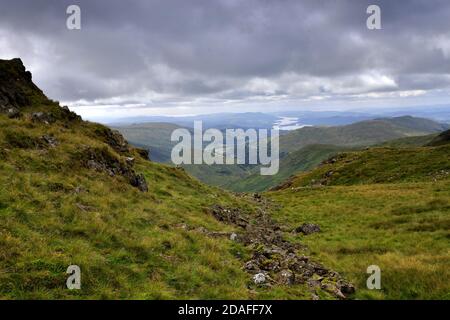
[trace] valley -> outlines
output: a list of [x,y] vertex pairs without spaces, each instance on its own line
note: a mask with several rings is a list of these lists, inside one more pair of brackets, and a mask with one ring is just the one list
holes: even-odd
[[[163,159],[168,148],[163,137],[178,125],[156,124],[131,125],[122,131],[134,147],[118,132],[100,124],[85,121],[65,107],[47,98],[32,81],[20,59],[0,61],[0,299],[360,299],[448,299],[449,285],[450,143],[447,125],[430,120],[407,117],[375,119],[337,127],[306,127],[284,134],[280,140],[284,153],[279,175],[267,181],[253,174],[257,167],[227,166],[232,186],[248,192],[236,193],[206,184],[190,176],[190,168],[176,167],[150,160],[145,139],[152,135],[156,156]],[[379,265],[382,275],[381,290],[368,290],[365,284],[368,265]],[[67,267],[74,264],[80,266],[82,277],[81,290],[66,289]],[[209,175],[212,185],[223,182],[211,172],[197,165],[198,175]],[[314,226],[312,233],[300,231],[304,224]],[[224,170],[211,165],[208,170]]]

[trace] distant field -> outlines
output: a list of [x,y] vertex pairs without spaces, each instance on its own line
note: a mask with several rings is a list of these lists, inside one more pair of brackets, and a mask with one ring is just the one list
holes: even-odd
[[[342,273],[357,285],[356,299],[450,299],[450,179],[437,182],[324,187],[311,187],[267,193],[268,197],[280,206],[274,213],[274,218],[291,230],[305,222],[318,223],[323,232],[305,236],[288,233],[291,239],[309,246],[311,255]],[[381,290],[366,290],[366,268],[373,264],[381,267]]]

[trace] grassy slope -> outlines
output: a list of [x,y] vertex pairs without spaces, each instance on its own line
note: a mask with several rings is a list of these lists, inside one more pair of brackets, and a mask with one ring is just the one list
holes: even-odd
[[[108,129],[101,125],[82,121],[60,107],[58,103],[47,99],[26,75],[21,60],[0,61],[0,86],[19,100],[22,116],[18,119],[11,119],[0,113],[0,299],[90,299],[94,298],[185,299],[311,298],[306,286],[281,287],[275,286],[269,289],[249,287],[251,276],[242,270],[243,263],[249,259],[248,248],[226,238],[207,235],[201,228],[211,231],[232,232],[233,228],[216,220],[209,212],[210,207],[217,204],[227,207],[238,207],[242,211],[254,212],[255,203],[234,196],[222,190],[206,186],[186,174],[184,170],[148,161],[141,157],[138,150],[132,149],[128,152],[118,152],[108,145]],[[134,171],[145,175],[149,191],[141,192],[120,175],[111,176],[105,172],[85,168],[87,150],[93,151],[108,161],[125,162],[125,156],[135,157]],[[67,267],[73,263],[81,267],[82,290],[71,290],[66,289]],[[57,122],[50,124],[32,120],[31,113],[41,111]],[[58,144],[51,146],[43,139],[44,135],[53,137]]]
[[431,181],[448,178],[450,174],[450,145],[443,145],[443,146],[431,148],[431,147],[407,148],[396,149],[390,148],[373,148],[360,152],[352,152],[340,154],[335,163],[327,163],[310,172],[303,173],[292,179],[291,184],[292,187],[313,185],[318,183],[332,185],[364,184],[377,183]]
[[[401,149],[397,150],[376,148],[348,154],[338,158],[336,162],[324,165],[293,180],[291,186],[279,191],[266,193],[280,207],[273,215],[289,228],[294,228],[305,222],[319,223],[323,232],[308,236],[291,235],[292,240],[308,244],[313,255],[329,264],[358,284],[357,298],[414,299],[450,299],[450,250],[450,178],[448,173],[450,169],[450,145],[434,148]],[[365,290],[366,268],[373,264],[380,266],[382,274],[382,291]],[[311,180],[320,181],[329,170],[334,172],[326,181],[330,186],[310,186]]]
[[[357,284],[356,298],[365,299],[450,299],[450,250],[450,181],[446,180],[439,182],[342,186],[288,190],[269,193],[271,199],[281,206],[275,214],[275,218],[290,228],[294,228],[305,222],[318,223],[321,227],[323,232],[307,236],[292,235],[291,239],[308,245],[312,256],[328,264]],[[381,269],[381,280],[382,290],[366,290],[366,270],[369,265],[378,265]]]
[[[81,145],[97,146],[102,145],[92,135],[91,125],[85,123],[66,131],[59,125],[45,126],[1,117],[2,157],[0,164],[0,222],[0,297],[7,298],[184,298],[249,298],[245,288],[247,277],[240,269],[242,264],[232,255],[241,249],[231,242],[210,238],[200,233],[181,229],[177,225],[183,223],[194,226],[203,226],[211,230],[225,230],[230,228],[217,222],[205,212],[212,203],[223,202],[236,205],[236,200],[226,194],[205,186],[190,178],[182,171],[142,160],[137,165],[138,171],[144,173],[149,184],[149,193],[141,193],[121,179],[79,167],[74,167],[70,156],[77,153]],[[4,137],[11,132],[20,133],[23,140],[27,137],[31,140],[45,133],[54,135],[61,143],[56,148],[48,149],[17,147],[7,143]],[[65,270],[69,264],[77,264],[81,266],[83,291],[70,291],[65,288]],[[87,211],[80,209],[80,205],[90,207]],[[76,186],[86,191],[75,192]]]
[[[68,125],[61,123],[49,125],[35,124],[28,120],[12,120],[0,115],[0,260],[0,298],[7,299],[52,299],[83,298],[192,299],[311,298],[306,286],[262,288],[248,289],[252,277],[241,269],[249,254],[244,246],[225,238],[214,238],[200,231],[202,227],[211,231],[232,232],[233,228],[217,221],[207,211],[214,203],[253,211],[254,204],[215,188],[206,186],[188,176],[183,170],[137,158],[135,171],[144,173],[149,186],[149,192],[142,193],[118,176],[114,177],[84,168],[75,161],[83,147],[105,148],[110,155],[120,158],[120,154],[108,147],[96,137],[100,125],[84,123]],[[80,265],[82,272],[82,290],[69,291],[65,286],[67,267],[72,264]],[[60,142],[55,148],[39,147],[36,143],[43,134],[51,134]]]
[[425,145],[431,142],[434,138],[438,136],[438,134],[431,134],[429,135],[420,136],[416,136],[401,138],[388,141],[387,141],[376,146],[382,147],[399,148],[420,147]]

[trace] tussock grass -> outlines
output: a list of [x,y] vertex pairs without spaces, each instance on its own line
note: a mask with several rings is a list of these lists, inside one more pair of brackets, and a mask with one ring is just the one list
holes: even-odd
[[[11,120],[0,115],[0,299],[91,299],[96,298],[177,299],[216,298],[245,299],[259,294],[250,292],[247,287],[250,277],[242,269],[242,261],[236,256],[245,256],[245,248],[227,239],[212,238],[202,233],[181,228],[181,224],[206,228],[212,231],[234,231],[231,227],[218,222],[206,210],[214,203],[246,207],[251,205],[223,191],[200,184],[181,170],[146,161],[136,156],[135,171],[144,173],[149,186],[149,193],[143,193],[131,186],[120,176],[111,177],[106,173],[89,170],[80,165],[79,158],[84,146],[107,152],[109,157],[122,157],[96,137],[100,126],[88,123],[37,125],[26,119]],[[70,291],[66,287],[66,269],[71,264],[80,265],[82,273],[82,289]],[[37,143],[44,134],[55,136],[59,143],[53,148],[42,146]]]
[[[388,184],[377,184],[291,189],[266,194],[281,207],[274,214],[276,220],[286,225],[287,229],[293,229],[305,222],[318,223],[323,232],[306,236],[289,233],[291,240],[300,242],[309,246],[311,254],[324,263],[334,268],[356,283],[357,287],[356,298],[365,299],[449,299],[450,285],[450,179],[441,181],[431,182]],[[367,290],[366,285],[367,276],[366,271],[368,266],[373,264],[381,267],[382,290]]]

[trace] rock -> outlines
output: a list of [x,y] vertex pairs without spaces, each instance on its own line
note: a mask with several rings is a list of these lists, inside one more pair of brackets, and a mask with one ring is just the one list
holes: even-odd
[[133,165],[135,160],[135,158],[133,157],[126,157],[125,160],[129,165]]
[[150,150],[139,148],[134,147],[137,152],[141,157],[142,158],[146,160],[150,160],[149,151]]
[[307,235],[314,233],[320,232],[321,230],[319,226],[315,224],[309,223],[305,223],[299,227],[295,229],[295,232],[300,233]]
[[120,152],[129,152],[129,147],[127,142],[120,132],[116,130],[107,130],[106,133],[107,143],[117,151]]
[[23,107],[31,106],[31,102],[29,98],[31,94],[36,98],[46,98],[40,89],[32,83],[31,73],[26,70],[21,60],[17,58],[9,60],[0,60],[0,112],[8,114],[10,109],[21,111]]
[[257,273],[257,274],[253,276],[253,279],[254,283],[258,285],[258,284],[262,284],[266,282],[266,277],[264,273]]
[[49,135],[46,135],[42,136],[42,138],[47,145],[51,147],[56,147],[59,143],[56,138],[53,137]]
[[244,269],[248,271],[258,271],[260,270],[258,265],[255,261],[251,260],[249,261],[247,261],[244,265]]
[[291,285],[294,283],[295,279],[294,273],[290,270],[289,269],[285,269],[280,272],[280,279],[282,283],[283,284],[287,285]]
[[8,117],[12,119],[17,118],[19,118],[21,115],[20,111],[17,108],[13,107],[6,110],[8,111],[6,113]]
[[219,205],[215,205],[212,209],[212,213],[215,217],[217,220],[222,221],[228,223],[235,224],[243,228],[245,228],[248,224],[248,220],[244,218],[240,211],[241,210],[237,208],[233,208],[232,210],[224,208]]
[[257,193],[255,193],[254,192],[253,197],[256,201],[261,201],[262,197],[261,198],[261,194]]
[[136,187],[141,191],[143,192],[147,192],[148,191],[148,187],[147,183],[143,174],[138,174],[131,178],[131,185],[135,186]]
[[[306,285],[314,293],[313,298],[318,296],[318,289],[331,293],[334,297],[341,299],[345,296],[346,292],[354,292],[354,287],[342,278],[338,273],[328,269],[305,256],[300,254],[298,250],[304,250],[306,246],[296,243],[291,243],[283,238],[283,233],[278,224],[273,221],[268,213],[263,209],[251,211],[242,208],[224,207],[216,205],[212,207],[211,213],[217,220],[236,225],[242,227],[242,232],[239,232],[239,241],[253,253],[251,259],[244,263],[243,269],[252,275],[252,279],[255,284],[262,287],[269,287],[275,284],[284,285]],[[321,229],[318,225],[304,223],[298,232],[316,232]],[[230,234],[230,239],[235,239],[237,234]]]
[[145,179],[144,174],[136,174],[134,170],[132,169],[132,165],[118,158],[106,148],[96,149],[89,147],[83,151],[81,157],[84,161],[86,167],[94,170],[107,173],[111,176],[121,175],[128,179],[129,183],[133,186],[138,188],[141,192],[148,192],[148,186]]
[[34,122],[39,122],[47,124],[51,124],[51,123],[55,122],[55,120],[51,114],[42,112],[35,112],[31,114],[31,120]]
[[237,241],[238,237],[239,236],[235,233],[232,233],[230,236],[230,240],[233,241]]
[[320,300],[320,298],[316,293],[312,293],[311,296],[311,300],[316,301]]
[[337,283],[338,286],[341,292],[346,295],[350,295],[355,293],[355,288],[352,284],[342,280],[339,280]]

